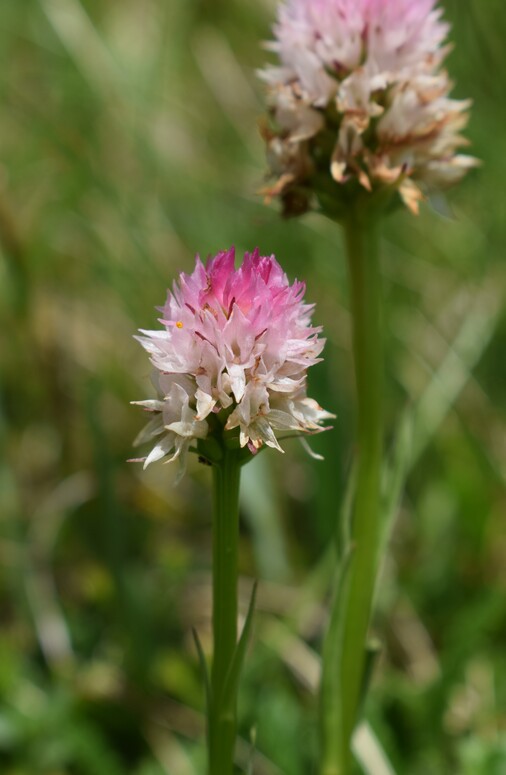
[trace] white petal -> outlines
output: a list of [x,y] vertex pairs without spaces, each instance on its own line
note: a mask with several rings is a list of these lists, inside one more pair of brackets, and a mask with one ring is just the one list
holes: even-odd
[[174,451],[172,455],[166,460],[164,464],[171,463],[181,456],[181,455],[187,448],[191,442],[191,440],[180,437],[176,437],[174,441]]
[[284,450],[280,446],[271,427],[265,418],[258,417],[252,427],[257,431],[259,437],[269,446],[276,449],[284,454]]
[[301,423],[290,413],[275,409],[272,409],[267,416],[268,421],[272,427],[278,430],[301,430]]
[[166,429],[184,438],[206,438],[208,430],[207,422],[203,421],[186,422],[184,421],[177,421],[165,426]]
[[273,379],[267,383],[268,388],[273,391],[286,393],[293,392],[303,384],[305,380],[305,376],[304,376],[297,380],[286,378]]
[[174,480],[174,486],[177,486],[183,477],[186,472],[187,464],[187,454],[189,445],[189,441],[184,441],[181,446],[179,452],[178,460],[179,464],[179,468]]
[[159,460],[169,453],[174,447],[174,434],[166,434],[160,441],[151,451],[144,462],[144,469],[146,469],[148,465]]
[[307,441],[304,437],[299,437],[299,439],[302,445],[308,454],[314,459],[320,461],[324,460],[323,456],[313,451]]
[[240,425],[244,425],[244,422],[241,411],[241,406],[237,406],[234,410],[229,416],[225,426],[225,430],[231,430]]
[[211,395],[205,392],[199,388],[196,393],[197,407],[197,416],[198,420],[202,420],[207,417],[214,407],[216,403],[216,399]]
[[152,400],[134,401],[129,402],[133,405],[137,405],[142,407],[150,411],[163,411],[164,405],[162,401],[154,399],[150,399]]
[[139,433],[133,442],[133,446],[138,446],[148,441],[163,432],[164,428],[161,416],[157,416],[152,418],[149,422]]
[[227,368],[230,379],[230,383],[232,391],[237,402],[240,402],[244,394],[246,386],[246,379],[244,369],[242,365],[233,364]]

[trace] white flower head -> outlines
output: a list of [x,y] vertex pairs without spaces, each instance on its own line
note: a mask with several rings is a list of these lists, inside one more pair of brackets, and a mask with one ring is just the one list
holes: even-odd
[[416,212],[423,190],[453,184],[478,162],[474,158],[457,152],[466,142],[460,133],[467,123],[469,102],[450,98],[452,83],[441,65],[449,49],[445,42],[449,29],[435,0],[284,0],[279,7],[274,41],[268,47],[279,56],[280,65],[265,68],[260,75],[267,82],[271,121],[264,129],[273,183],[264,190],[269,197],[280,196],[287,214],[296,214],[310,207],[312,191],[343,200],[359,187],[372,193],[388,186],[399,193],[407,206]]

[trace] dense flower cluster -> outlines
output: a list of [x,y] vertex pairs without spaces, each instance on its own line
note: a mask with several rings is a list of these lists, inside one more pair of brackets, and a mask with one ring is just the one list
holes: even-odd
[[170,460],[183,459],[192,443],[207,436],[216,425],[209,420],[216,416],[225,431],[239,428],[240,447],[248,447],[253,454],[264,444],[282,451],[277,436],[279,432],[301,434],[323,431],[321,423],[332,416],[306,395],[306,375],[308,367],[318,362],[324,343],[318,335],[322,329],[310,326],[313,306],[303,303],[304,284],[296,281],[292,286],[274,257],[261,257],[258,250],[246,255],[241,267],[235,270],[235,253],[233,249],[211,258],[205,267],[198,257],[192,275],[181,274],[161,311],[163,329],[143,332],[139,340],[149,354],[155,370],[154,379],[159,398],[136,402],[154,415],[135,442],[157,441],[144,462],[145,466],[168,455]]
[[[421,189],[446,186],[460,179],[477,160],[457,152],[466,142],[460,134],[468,119],[469,102],[450,99],[452,84],[441,65],[449,49],[444,43],[449,28],[433,0],[285,0],[279,7],[278,22],[274,29],[276,40],[268,46],[279,55],[280,66],[267,67],[261,74],[268,84],[272,123],[264,128],[271,171],[276,180],[266,191],[271,196],[281,195],[289,212],[296,191],[314,188],[318,173],[324,173],[343,188],[347,182],[371,191],[388,186],[399,192],[406,205],[416,212],[422,195]],[[307,210],[308,199],[297,206]],[[334,196],[340,196],[335,185]]]

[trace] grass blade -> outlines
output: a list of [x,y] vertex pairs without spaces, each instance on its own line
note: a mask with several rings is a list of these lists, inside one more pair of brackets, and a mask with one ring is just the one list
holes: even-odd
[[254,582],[253,588],[245,623],[230,666],[225,683],[221,707],[223,709],[228,709],[234,706],[236,699],[240,674],[243,665],[251,630],[255,606],[258,583]]

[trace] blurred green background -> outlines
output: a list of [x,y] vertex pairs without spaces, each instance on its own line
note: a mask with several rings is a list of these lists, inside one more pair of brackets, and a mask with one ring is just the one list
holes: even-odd
[[[259,42],[268,38],[275,8],[270,0],[4,0],[0,6],[0,297],[1,326],[0,475],[0,771],[6,775],[200,775],[204,770],[202,688],[190,629],[195,626],[209,647],[210,519],[209,470],[193,461],[188,475],[175,490],[171,466],[154,465],[146,472],[125,462],[144,417],[128,401],[151,396],[148,359],[132,337],[138,327],[152,327],[175,274],[191,269],[196,251],[203,256],[229,246],[275,253],[291,277],[303,278],[328,338],[325,362],[313,370],[310,394],[339,415],[333,431],[313,441],[326,462],[312,462],[293,441],[283,457],[269,450],[245,470],[242,495],[241,560],[243,604],[254,576],[261,579],[254,643],[242,684],[240,764],[254,775],[306,775],[314,771],[316,741],[314,689],[329,577],[327,552],[353,454],[353,388],[346,276],[339,231],[316,214],[287,223],[256,194],[264,179],[264,153],[256,123],[263,110],[262,88],[254,74],[266,57]],[[393,445],[402,410],[412,407],[412,442],[400,448],[407,481],[382,579],[375,628],[384,645],[367,708],[369,732],[379,740],[398,775],[504,775],[506,771],[506,339],[504,246],[506,235],[506,11],[502,0],[445,0],[455,48],[448,60],[458,95],[475,101],[468,135],[484,166],[448,195],[448,218],[425,206],[419,219],[402,212],[385,225],[382,249],[388,335],[387,395],[389,443]]]

